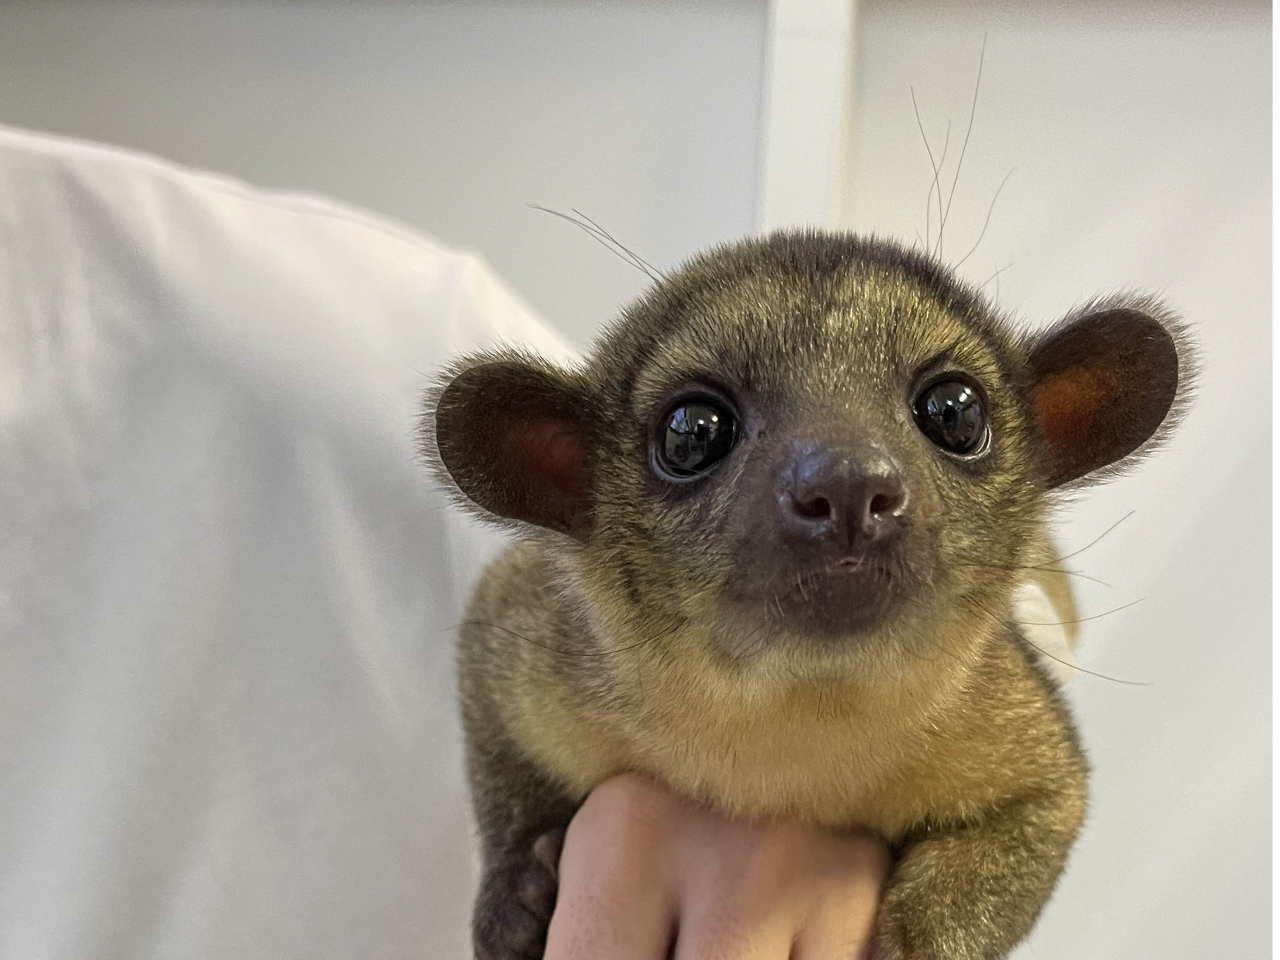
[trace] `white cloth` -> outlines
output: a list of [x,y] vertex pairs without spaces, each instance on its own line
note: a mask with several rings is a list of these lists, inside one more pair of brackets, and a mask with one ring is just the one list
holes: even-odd
[[422,387],[449,353],[502,339],[561,355],[566,349],[476,257],[457,254],[400,228],[320,200],[274,195],[111,149],[0,130],[0,900],[0,960],[465,957],[473,870],[452,673],[452,627],[478,561],[494,544],[453,513],[417,463],[414,436]]
[[414,436],[422,387],[450,353],[503,339],[567,359],[571,352],[475,257],[456,254],[401,228],[321,200],[272,194],[111,149],[0,130],[0,874],[0,960],[465,958],[473,875],[452,666],[453,625],[477,569],[496,542],[453,512],[417,463]]

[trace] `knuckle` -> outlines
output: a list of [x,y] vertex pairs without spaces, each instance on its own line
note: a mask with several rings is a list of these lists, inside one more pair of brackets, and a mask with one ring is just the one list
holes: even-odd
[[597,796],[612,809],[616,810],[619,814],[633,817],[650,814],[662,808],[666,799],[666,791],[655,782],[639,774],[628,772],[614,777],[599,786],[593,793],[593,797]]
[[592,792],[568,829],[578,843],[587,842],[593,845],[604,844],[629,850],[647,850],[658,838],[668,814],[661,789],[647,779],[635,774],[624,774],[603,783]]

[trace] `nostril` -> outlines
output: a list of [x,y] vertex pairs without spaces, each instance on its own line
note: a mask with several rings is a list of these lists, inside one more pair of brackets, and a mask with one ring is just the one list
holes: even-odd
[[879,517],[891,514],[902,504],[902,496],[896,493],[892,494],[880,493],[873,496],[869,505],[869,511],[872,516]]
[[804,500],[796,499],[795,506],[796,511],[800,516],[811,519],[826,519],[830,517],[832,512],[829,500],[820,496]]

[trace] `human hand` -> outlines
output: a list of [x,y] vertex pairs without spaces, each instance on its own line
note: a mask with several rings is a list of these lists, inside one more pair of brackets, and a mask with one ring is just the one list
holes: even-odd
[[883,842],[866,835],[840,836],[790,822],[743,822],[721,817],[640,776],[626,773],[597,787],[577,813],[566,834],[558,869],[559,887],[543,960],[796,960],[860,960],[867,957],[879,898],[891,861]]

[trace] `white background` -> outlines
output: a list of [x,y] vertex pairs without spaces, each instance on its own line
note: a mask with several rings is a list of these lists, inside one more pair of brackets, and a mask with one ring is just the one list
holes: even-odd
[[[245,2],[0,4],[0,122],[116,142],[271,185],[314,189],[408,221],[450,243],[479,249],[541,311],[580,343],[645,281],[569,226],[527,209],[527,202],[582,209],[660,266],[758,225],[808,219],[911,238],[924,227],[924,196],[932,177],[910,105],[913,84],[935,148],[952,119],[952,163],[966,122],[982,33],[989,33],[983,87],[943,251],[954,262],[972,246],[1000,180],[1016,167],[964,272],[980,282],[1000,267],[1000,301],[1034,320],[1048,320],[1090,295],[1131,286],[1160,293],[1189,318],[1202,345],[1205,371],[1196,408],[1167,452],[1067,513],[1062,543],[1075,550],[1132,510],[1134,515],[1073,565],[1112,586],[1080,585],[1085,617],[1143,598],[1134,608],[1084,624],[1083,667],[1151,685],[1133,688],[1082,675],[1071,688],[1095,770],[1093,815],[1060,891],[1022,957],[1264,957],[1270,938],[1269,570],[1270,566],[1270,14],[1263,4],[864,1],[850,30],[843,4],[791,2],[488,4]],[[798,21],[818,49],[768,43]]]
[[117,143],[274,187],[304,187],[396,217],[461,248],[478,248],[538,310],[579,341],[641,288],[643,276],[602,250],[580,230],[526,205],[580,209],[658,265],[673,263],[700,245],[741,234],[753,226],[766,17],[764,0],[696,2],[443,3],[348,0],[117,0],[94,2],[0,3],[0,122]]
[[1133,510],[1121,527],[1067,565],[1111,584],[1078,583],[1081,617],[1097,615],[1141,598],[1132,608],[1083,624],[1082,666],[1113,676],[1152,684],[1134,688],[1080,675],[1070,686],[1095,772],[1091,820],[1056,899],[1021,957],[1088,958],[1269,956],[1270,856],[1269,622],[1270,524],[1270,42],[1263,5],[976,3],[954,5],[899,1],[863,5],[856,87],[854,144],[839,222],[911,238],[924,229],[924,196],[933,177],[911,106],[911,84],[937,153],[951,117],[954,159],[967,121],[983,31],[990,32],[977,114],[945,237],[944,255],[954,263],[972,248],[1001,179],[1016,168],[996,203],[986,235],[962,270],[979,283],[1000,269],[1000,302],[1039,322],[1050,320],[1091,295],[1133,287],[1160,294],[1191,323],[1202,350],[1204,371],[1196,405],[1172,445],[1129,477],[1094,492],[1065,516],[1063,547],[1074,551]]

